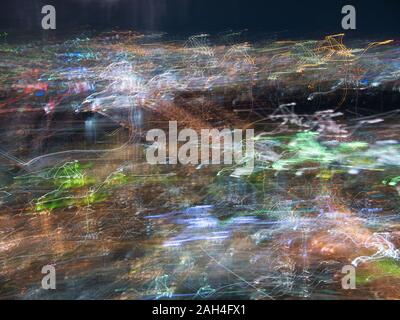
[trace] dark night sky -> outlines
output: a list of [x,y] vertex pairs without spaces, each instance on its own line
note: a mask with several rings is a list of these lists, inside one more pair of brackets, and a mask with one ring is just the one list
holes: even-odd
[[349,35],[398,35],[400,23],[400,0],[278,0],[272,1],[264,0],[124,0],[2,0],[0,14],[0,29],[16,32],[31,32],[40,31],[41,7],[45,4],[52,4],[56,6],[57,12],[57,29],[61,32],[88,26],[98,29],[107,29],[115,27],[126,28],[134,28],[142,31],[147,30],[154,30],[180,33],[191,32],[207,32],[244,29],[256,30],[264,32],[287,32],[295,34],[342,32],[340,25],[342,16],[341,7],[346,4],[356,5],[357,13],[357,31],[352,31]]

